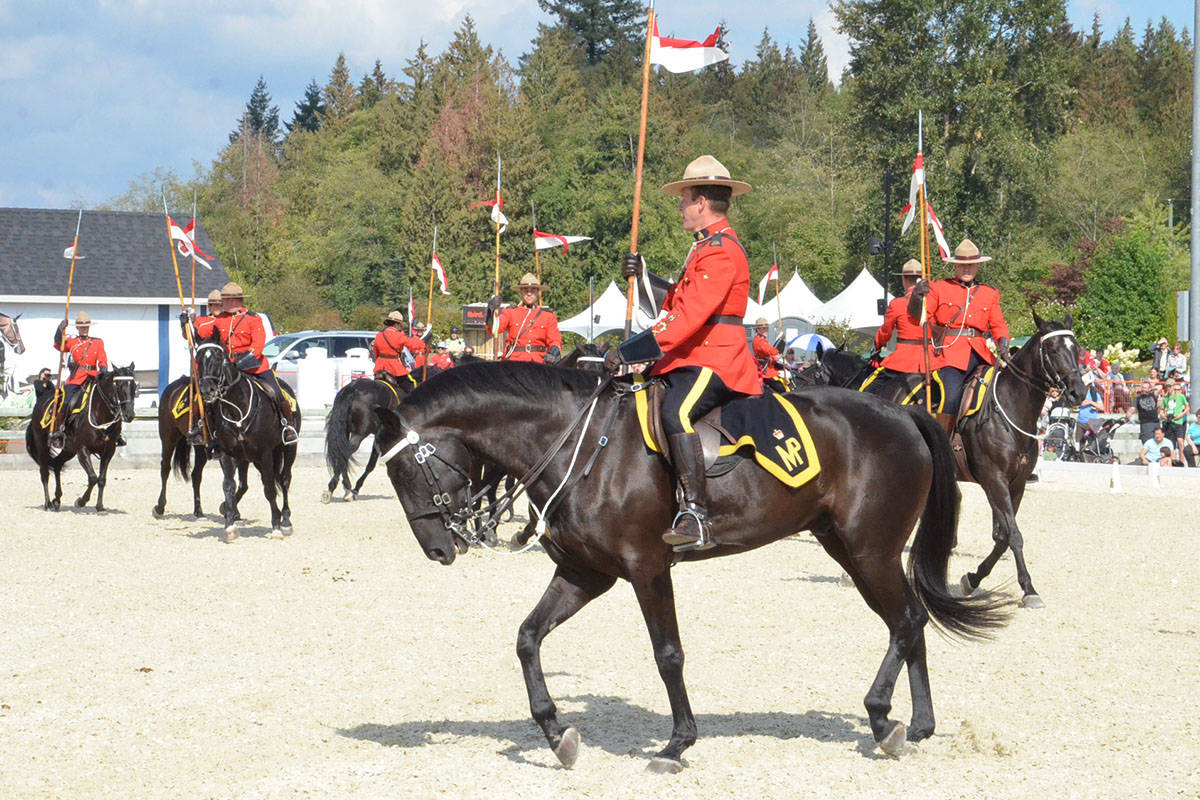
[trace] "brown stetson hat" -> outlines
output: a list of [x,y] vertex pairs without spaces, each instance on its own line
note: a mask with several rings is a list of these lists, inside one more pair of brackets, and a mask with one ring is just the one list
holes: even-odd
[[711,155],[703,155],[691,162],[685,169],[681,180],[669,183],[662,187],[663,191],[669,195],[681,196],[685,188],[699,186],[726,186],[731,188],[734,197],[751,191],[751,186],[747,183],[731,179],[728,169]]
[[75,324],[77,327],[82,325],[83,326],[90,325],[91,321],[90,316],[85,312],[80,311],[75,319]]
[[514,289],[520,289],[531,288],[544,291],[550,288],[546,285],[541,284],[533,273],[525,273],[518,284],[511,287]]
[[923,272],[921,262],[915,259],[909,259],[902,267],[901,271],[895,274],[903,276],[917,277],[921,277]]
[[227,283],[222,287],[221,292],[222,299],[236,298],[241,299],[244,295],[242,287],[232,281]]
[[978,247],[970,239],[964,239],[955,249],[953,256],[944,259],[947,263],[960,264],[972,264],[981,263],[992,260],[990,256],[982,256]]
[[209,305],[216,303],[220,303],[222,300],[222,295],[220,290],[214,289],[209,294],[207,299]]
[[761,326],[769,326],[768,320],[764,317],[760,317],[756,319],[755,324],[756,327]]
[[406,321],[405,320],[401,312],[397,310],[392,310],[384,318],[385,323],[392,322],[402,324]]

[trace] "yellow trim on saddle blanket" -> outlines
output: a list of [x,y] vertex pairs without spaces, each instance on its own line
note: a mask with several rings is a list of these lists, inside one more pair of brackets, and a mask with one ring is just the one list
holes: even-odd
[[972,407],[963,414],[963,418],[971,416],[975,414],[981,409],[996,372],[996,368],[994,365],[990,367],[981,375],[975,395]]
[[[276,375],[276,380],[285,398],[288,402],[291,409],[295,413],[298,409],[298,404],[294,396],[287,389],[281,381],[280,383]],[[257,379],[255,375],[248,376],[254,378],[251,382],[256,388],[269,398],[272,398],[269,390]]]
[[[900,401],[900,405],[923,405],[924,381],[912,390]],[[933,409],[934,413],[941,413],[943,409],[945,393],[943,383],[938,372],[934,370],[930,381],[938,386],[938,402],[937,407]],[[881,366],[876,368],[868,378],[864,380],[857,391],[864,392],[867,388],[879,375],[886,368]]]
[[[769,473],[784,484],[794,488],[805,484],[820,472],[820,462],[812,437],[795,406],[783,395],[771,393],[770,397],[782,407],[794,426],[796,436],[780,436],[781,443],[775,445],[775,452],[779,459],[779,463],[760,451],[753,437],[748,434],[743,435],[734,442],[721,444],[718,451],[719,456],[728,456],[747,446],[753,450],[756,462]],[[650,433],[648,418],[648,401],[644,390],[634,391],[636,411],[644,443],[653,452],[662,452]],[[641,375],[635,374],[632,379],[635,386],[646,383]],[[793,474],[789,471],[805,461],[806,457],[807,463],[800,472]]]
[[[61,404],[66,387],[59,387],[56,391],[54,399],[47,405],[39,422],[40,427],[44,429],[50,428],[55,408]],[[87,406],[92,391],[95,385],[94,381],[89,381],[84,385],[76,407],[69,413],[73,415],[82,412]]]
[[179,419],[188,413],[191,402],[191,383],[181,389],[171,409],[171,413],[175,419]]

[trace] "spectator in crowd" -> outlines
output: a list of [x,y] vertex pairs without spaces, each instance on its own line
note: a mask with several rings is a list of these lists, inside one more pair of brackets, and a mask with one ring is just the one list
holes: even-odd
[[452,326],[449,331],[449,335],[448,339],[444,340],[448,352],[453,358],[462,355],[466,346],[466,342],[460,337],[460,329],[456,326]]
[[1158,340],[1152,350],[1152,368],[1157,369],[1160,376],[1165,376],[1167,372],[1167,361],[1170,355],[1170,348],[1167,339],[1164,337]]
[[1088,370],[1084,375],[1083,380],[1087,388],[1084,398],[1079,407],[1076,419],[1076,437],[1077,443],[1081,444],[1089,431],[1093,436],[1098,432],[1102,422],[1099,417],[1102,407],[1101,396],[1098,390],[1098,378],[1096,370]]
[[1140,428],[1139,441],[1147,441],[1152,437],[1155,429],[1159,427],[1159,401],[1150,378],[1143,378],[1139,390],[1133,399],[1133,405],[1136,409]]
[[1163,429],[1167,438],[1176,449],[1183,450],[1183,438],[1186,433],[1186,420],[1190,410],[1187,398],[1175,381],[1169,378],[1166,382],[1166,387],[1161,402]]
[[1158,460],[1159,466],[1168,467],[1175,465],[1175,462],[1171,448],[1165,445],[1160,448],[1160,451]]
[[40,401],[44,396],[52,393],[55,388],[54,382],[51,378],[51,369],[43,367],[39,372],[37,377],[32,385],[34,390],[35,397],[35,401]]
[[796,357],[795,349],[793,348],[787,350],[785,361],[785,366],[788,371],[793,378],[802,366],[797,362]]
[[1143,443],[1142,449],[1139,455],[1138,463],[1145,465],[1149,465],[1152,459],[1161,459],[1161,450],[1166,449],[1168,460],[1170,459],[1171,446],[1169,441],[1167,440],[1161,427],[1155,427],[1153,437]]
[[1188,467],[1197,467],[1198,463],[1197,457],[1200,453],[1200,422],[1198,424],[1196,414],[1191,414],[1188,418],[1190,422],[1184,436],[1184,446],[1181,452],[1182,457],[1184,458]]
[[1166,373],[1167,377],[1173,377],[1182,379],[1187,373],[1187,357],[1182,351],[1182,347],[1181,343],[1176,343],[1171,354],[1167,357],[1166,366]]

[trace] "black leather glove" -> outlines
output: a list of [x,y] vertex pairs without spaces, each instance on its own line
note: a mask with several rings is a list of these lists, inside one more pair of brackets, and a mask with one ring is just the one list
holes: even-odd
[[642,261],[640,255],[633,253],[628,253],[625,257],[621,265],[621,274],[623,278],[627,280],[631,277],[640,277],[642,273]]
[[554,362],[558,361],[561,357],[561,351],[560,347],[556,346],[551,346],[547,352],[547,356],[550,361]]
[[65,331],[68,323],[65,319],[60,321],[57,328],[59,332]]
[[918,279],[913,289],[913,295],[917,297],[923,298],[928,295],[930,289],[930,285],[928,281],[924,279]]
[[487,306],[489,313],[494,314],[500,309],[502,302],[500,296],[493,296],[488,302]]
[[997,358],[1002,366],[1006,366],[1009,359],[1009,340],[1006,338],[1002,338],[996,341]]
[[871,353],[868,359],[869,362],[873,364],[877,364],[881,361],[882,357],[881,352],[879,348],[875,348]]
[[615,375],[619,374],[622,364],[616,348],[611,348],[606,354],[604,358],[604,369],[609,373]]

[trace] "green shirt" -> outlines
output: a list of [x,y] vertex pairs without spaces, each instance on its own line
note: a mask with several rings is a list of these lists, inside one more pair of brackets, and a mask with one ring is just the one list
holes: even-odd
[[1182,423],[1185,419],[1187,404],[1187,400],[1184,394],[1178,392],[1164,397],[1162,401],[1161,406],[1166,412],[1169,419],[1174,422],[1178,423]]

